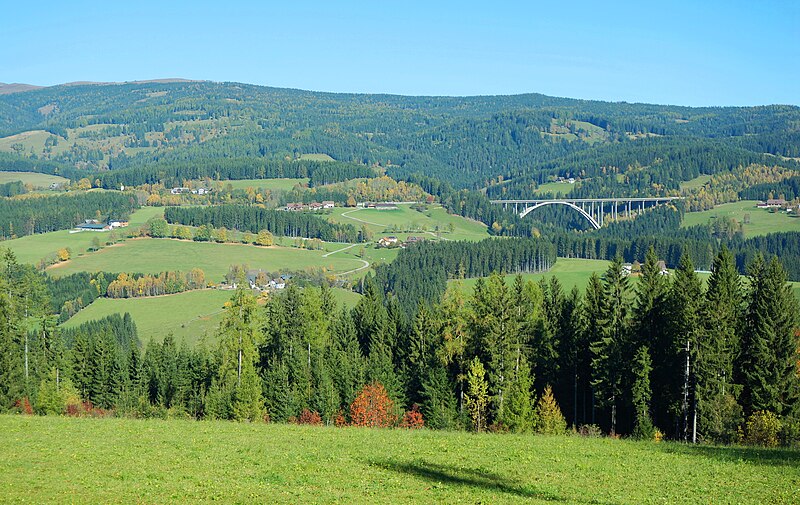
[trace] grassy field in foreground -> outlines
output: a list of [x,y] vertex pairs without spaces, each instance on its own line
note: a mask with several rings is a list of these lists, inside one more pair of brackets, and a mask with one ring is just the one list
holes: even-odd
[[[171,332],[178,342],[184,340],[191,346],[195,345],[205,336],[209,337],[208,342],[214,342],[213,336],[223,316],[223,304],[233,296],[232,291],[208,289],[186,292],[167,296],[121,299],[100,298],[79,312],[65,323],[64,327],[73,327],[90,320],[102,318],[115,313],[123,314],[128,311],[136,325],[140,340],[145,343],[152,338],[160,341]],[[361,296],[357,293],[335,287],[332,292],[339,306],[354,307]]]
[[26,184],[30,184],[35,188],[49,188],[51,184],[55,183],[59,184],[68,183],[68,179],[62,177],[46,174],[30,172],[8,172],[0,171],[0,184],[3,184],[14,181],[20,181]]
[[468,433],[320,427],[214,422],[0,416],[0,428],[5,442],[0,446],[0,498],[4,503],[59,502],[102,503],[180,503],[190,501],[214,501],[228,503],[568,503],[621,504],[662,503],[795,503],[800,489],[800,453],[794,451],[689,446],[669,443],[643,443],[605,438],[555,437],[524,435],[477,435]]
[[247,264],[250,268],[271,271],[282,269],[302,270],[311,267],[325,267],[334,272],[342,272],[357,268],[363,264],[358,260],[334,256],[323,258],[322,252],[280,247],[260,247],[249,245],[183,241],[168,239],[142,239],[135,239],[82,256],[48,269],[49,274],[57,276],[83,271],[119,271],[149,273],[168,271],[187,271],[195,267],[204,270],[208,282],[220,282],[231,264]]
[[756,209],[756,201],[748,200],[720,205],[706,211],[685,213],[682,228],[700,224],[708,224],[714,219],[722,217],[730,217],[743,224],[745,214],[750,214],[750,223],[742,225],[745,237],[750,237],[779,232],[800,231],[800,218],[789,217],[785,212],[770,213],[768,209]]

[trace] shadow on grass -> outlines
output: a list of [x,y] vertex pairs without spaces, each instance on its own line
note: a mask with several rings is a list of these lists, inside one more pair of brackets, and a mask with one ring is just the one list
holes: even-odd
[[485,471],[460,467],[452,467],[420,461],[410,462],[386,461],[368,461],[371,466],[412,476],[433,482],[467,487],[514,495],[523,498],[532,498],[540,500],[564,502],[566,499],[551,493],[526,486],[497,474]]
[[673,443],[667,444],[653,444],[672,454],[683,454],[693,456],[702,456],[724,462],[737,462],[742,461],[756,465],[769,466],[785,466],[800,467],[800,450],[792,449],[770,449],[754,447],[730,446],[710,446]]

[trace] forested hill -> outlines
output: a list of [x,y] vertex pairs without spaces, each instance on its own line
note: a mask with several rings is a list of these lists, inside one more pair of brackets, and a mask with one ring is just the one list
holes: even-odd
[[[621,173],[643,193],[662,193],[699,174],[713,174],[756,163],[798,169],[800,153],[800,107],[781,105],[754,107],[699,108],[577,100],[536,94],[472,97],[411,97],[390,95],[338,94],[274,88],[235,83],[193,82],[151,82],[145,83],[74,85],[49,87],[0,96],[0,149],[21,158],[63,165],[62,174],[74,169],[95,171],[188,164],[199,159],[250,165],[311,155],[383,169],[397,178],[419,173],[444,179],[457,187],[490,188],[492,194],[521,195],[555,175],[593,180],[582,188],[583,193],[605,193]],[[3,156],[0,164],[12,162]]]

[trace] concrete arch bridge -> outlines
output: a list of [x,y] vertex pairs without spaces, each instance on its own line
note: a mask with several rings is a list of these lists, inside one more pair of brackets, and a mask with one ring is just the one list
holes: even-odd
[[683,197],[634,197],[629,198],[572,198],[550,199],[510,199],[490,200],[494,204],[500,204],[507,209],[513,206],[514,210],[522,218],[539,208],[550,205],[565,205],[577,211],[590,222],[593,228],[599,229],[607,222],[617,220],[621,216],[629,218],[643,212],[649,208],[682,199]]

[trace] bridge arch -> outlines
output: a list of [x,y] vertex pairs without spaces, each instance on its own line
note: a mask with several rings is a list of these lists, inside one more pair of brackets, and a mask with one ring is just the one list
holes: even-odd
[[601,227],[599,223],[588,213],[582,208],[570,202],[564,201],[546,201],[537,203],[527,208],[520,213],[520,218],[523,218],[533,211],[546,205],[554,205],[556,204],[565,205],[574,209],[577,211],[590,222],[594,229],[600,229]]

